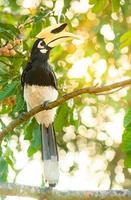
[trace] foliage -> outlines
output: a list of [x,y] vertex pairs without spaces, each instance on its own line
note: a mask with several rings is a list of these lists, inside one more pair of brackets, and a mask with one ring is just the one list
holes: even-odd
[[[34,8],[26,9],[16,0],[7,0],[6,3],[1,3],[0,10],[0,94],[0,113],[2,117],[0,120],[1,129],[5,128],[4,116],[8,116],[12,120],[16,118],[20,113],[27,110],[22,95],[22,89],[20,85],[20,79],[21,73],[29,58],[32,45],[38,32],[49,25],[54,22],[58,23],[67,22],[69,31],[82,35],[84,42],[78,43],[76,42],[64,44],[53,49],[50,58],[50,62],[58,78],[59,96],[75,89],[98,84],[103,84],[131,76],[130,64],[129,62],[130,56],[131,35],[129,18],[131,11],[131,7],[130,0],[123,1],[117,0],[89,0],[90,5],[82,3],[83,1],[64,0],[64,4],[59,13],[57,12],[56,5],[57,1],[52,1],[52,6],[49,6],[46,1]],[[57,114],[55,120],[55,128],[57,132],[57,140],[60,149],[64,149],[65,152],[76,151],[81,151],[84,147],[95,148],[90,154],[93,158],[97,155],[102,155],[107,151],[111,150],[117,152],[119,143],[112,139],[111,134],[117,134],[117,129],[107,130],[107,126],[118,118],[125,109],[129,108],[124,120],[124,130],[122,146],[123,151],[126,153],[125,164],[127,167],[131,167],[131,112],[130,108],[131,102],[130,90],[126,90],[124,94],[121,92],[103,96],[91,96],[83,95],[60,106],[57,110]],[[10,165],[16,173],[14,151],[10,146],[14,136],[18,139],[16,150],[20,149],[19,137],[22,135],[25,141],[29,141],[27,153],[28,157],[31,157],[40,150],[40,128],[34,119],[15,129],[12,136],[10,135],[6,137],[2,144],[1,150],[0,169],[0,180],[4,181],[8,179],[8,169]],[[113,171],[111,162],[107,159],[108,165],[107,170],[109,170],[112,178],[110,188],[112,187],[112,182],[115,181],[115,168],[119,160],[123,158],[122,155],[118,158],[116,153],[114,158]],[[74,171],[74,163],[78,166],[75,160],[70,169]],[[119,126],[119,121],[115,123]],[[102,139],[100,133],[104,135]]]
[[130,143],[131,139],[131,108],[129,108],[126,113],[124,120],[124,132],[123,136],[122,145],[123,151],[124,151],[126,155],[125,160],[125,166],[129,168],[131,167],[131,157],[130,159],[131,155],[130,157],[131,153],[131,141]]
[[121,48],[126,46],[131,45],[131,30],[129,31],[128,31],[122,35],[120,40],[121,42]]

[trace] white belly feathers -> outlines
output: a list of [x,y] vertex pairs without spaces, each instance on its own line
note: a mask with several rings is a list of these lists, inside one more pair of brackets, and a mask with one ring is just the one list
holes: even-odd
[[[45,101],[49,101],[49,102],[53,101],[57,99],[58,93],[56,89],[50,86],[46,86],[30,85],[25,85],[24,88],[24,98],[27,104],[27,109],[28,111],[37,106],[45,102]],[[56,108],[53,108],[53,109],[45,111],[41,111],[41,112],[35,115],[35,117],[38,123],[43,124],[47,127],[54,121],[55,114],[56,112]]]

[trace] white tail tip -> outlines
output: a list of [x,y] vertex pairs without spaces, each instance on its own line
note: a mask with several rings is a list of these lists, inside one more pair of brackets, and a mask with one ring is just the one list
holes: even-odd
[[54,186],[58,183],[59,177],[59,164],[57,158],[53,156],[54,158],[50,160],[44,160],[44,176],[46,183],[47,181],[50,186]]

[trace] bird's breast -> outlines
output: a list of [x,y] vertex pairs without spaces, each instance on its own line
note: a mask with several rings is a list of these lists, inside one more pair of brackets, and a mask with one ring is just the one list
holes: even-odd
[[54,87],[50,86],[46,86],[32,85],[25,84],[24,89],[24,98],[26,102],[26,103],[30,104],[31,108],[32,107],[42,104],[45,101],[53,101],[57,99],[58,93],[58,92]]
[[[30,110],[36,106],[37,106],[45,102],[45,101],[49,101],[50,102],[56,100],[58,95],[58,91],[53,87],[51,86],[47,86],[31,85],[25,84],[24,89],[24,98],[26,102],[27,106],[27,110],[29,111]],[[37,120],[39,123],[43,123],[48,127],[49,124],[53,122],[55,114],[56,109],[50,109],[52,110],[42,111],[35,116]]]

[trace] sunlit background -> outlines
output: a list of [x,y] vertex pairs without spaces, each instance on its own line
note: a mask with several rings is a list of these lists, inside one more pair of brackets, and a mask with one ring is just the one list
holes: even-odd
[[[84,95],[68,102],[63,109],[68,108],[69,111],[66,112],[57,119],[55,124],[57,132],[58,143],[62,142],[59,148],[60,179],[56,189],[61,190],[92,190],[119,189],[131,187],[131,176],[130,171],[124,168],[123,154],[120,147],[123,130],[123,119],[126,107],[131,103],[130,96],[128,92],[128,88],[124,88],[116,92],[110,94],[100,95]],[[127,79],[131,77],[131,56],[130,47],[125,47],[119,50],[118,39],[120,33],[124,33],[124,29],[131,26],[131,15],[123,16],[120,9],[118,13],[111,11],[107,7],[103,13],[98,14],[91,11],[92,5],[86,0],[72,0],[69,7],[63,15],[63,10],[66,1],[60,0],[55,1],[49,0],[17,0],[17,4],[21,7],[20,11],[22,15],[34,15],[40,7],[42,5],[51,10],[52,14],[49,18],[50,24],[58,23],[65,19],[68,23],[68,30],[69,30],[81,36],[81,40],[74,40],[63,44],[52,51],[50,60],[56,72],[58,78],[60,94],[70,92],[74,89],[83,87],[107,84]],[[14,170],[10,165],[9,169],[8,182],[14,182],[29,185],[41,186],[42,182],[42,168],[41,155],[39,151],[29,158],[27,153],[30,143],[28,140],[24,140],[24,135],[22,132],[20,137],[12,135],[9,146],[13,151],[15,160]],[[0,4],[8,4],[4,7],[2,12],[10,13],[11,11],[7,1],[1,1]],[[7,200],[28,200],[33,198],[8,197]],[[58,121],[63,117],[63,124],[62,133],[59,132]],[[68,123],[64,122],[71,110],[73,120]],[[2,115],[2,120],[7,124],[10,122],[6,115]],[[2,142],[4,152],[8,151]],[[120,3],[124,5],[125,1],[123,0]]]

